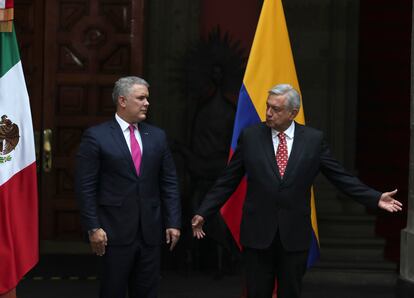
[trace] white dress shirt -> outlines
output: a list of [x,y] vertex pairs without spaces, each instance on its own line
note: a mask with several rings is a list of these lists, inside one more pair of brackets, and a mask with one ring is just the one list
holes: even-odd
[[[131,153],[130,136],[129,123],[124,120],[119,116],[116,114],[115,113],[115,118],[116,120],[120,126],[127,144],[130,151]],[[136,129],[134,131],[135,136],[137,140],[141,150],[141,154],[143,154],[143,148],[142,141],[140,133],[138,129],[138,125],[136,123],[132,125],[134,125]]]
[[[286,136],[287,147],[288,151],[288,158],[289,158],[292,148],[294,138],[295,124],[293,120],[291,124],[284,132]],[[281,133],[272,128],[271,130],[272,132],[272,139],[275,155],[276,155],[277,150],[279,143],[279,139],[278,134]]]

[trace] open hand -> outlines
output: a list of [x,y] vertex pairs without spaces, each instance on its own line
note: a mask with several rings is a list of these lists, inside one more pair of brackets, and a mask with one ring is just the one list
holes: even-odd
[[196,239],[200,239],[204,238],[205,234],[205,233],[202,228],[204,223],[204,219],[203,217],[199,215],[195,215],[192,220],[192,224],[193,236],[196,237],[198,238]]
[[394,212],[401,211],[402,209],[402,203],[397,200],[396,200],[392,197],[397,193],[397,189],[393,190],[395,191],[387,192],[385,192],[382,194],[380,199],[378,203],[378,207],[385,210],[389,212]]

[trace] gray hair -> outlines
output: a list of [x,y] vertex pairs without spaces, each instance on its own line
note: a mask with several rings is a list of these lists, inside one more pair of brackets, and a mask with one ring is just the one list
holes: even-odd
[[286,95],[287,101],[287,106],[290,110],[294,110],[295,109],[299,110],[301,105],[300,100],[300,96],[297,90],[294,89],[291,85],[287,84],[278,84],[272,88],[268,91],[269,95]]
[[120,96],[124,96],[129,95],[130,90],[133,85],[143,85],[149,88],[149,84],[144,79],[134,76],[126,76],[128,77],[123,77],[117,80],[115,83],[112,94],[112,98],[115,105],[117,105],[119,95]]

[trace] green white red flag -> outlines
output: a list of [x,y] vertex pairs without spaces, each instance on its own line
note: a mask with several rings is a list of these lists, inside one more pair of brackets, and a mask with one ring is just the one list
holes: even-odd
[[[0,32],[0,39],[0,296],[14,289],[25,274],[37,263],[39,254],[38,243],[38,202],[34,137],[29,100],[24,77],[14,30],[10,32]],[[0,0],[2,5],[5,0]]]

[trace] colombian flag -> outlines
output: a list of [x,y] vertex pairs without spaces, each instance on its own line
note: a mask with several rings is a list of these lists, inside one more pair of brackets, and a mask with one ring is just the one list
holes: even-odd
[[[262,9],[255,35],[239,96],[231,146],[230,157],[235,152],[239,135],[244,128],[251,125],[265,120],[266,104],[269,89],[278,84],[287,83],[293,86],[296,90],[300,91],[293,58],[282,4],[280,0],[265,0]],[[246,191],[246,178],[244,178],[234,193],[222,208],[221,213],[233,236],[240,248],[240,227],[242,212]],[[314,199],[313,190],[310,200],[311,200],[311,212],[313,232],[311,246],[308,261],[308,268],[319,258],[319,240]],[[298,123],[305,124],[303,105],[295,119]]]

